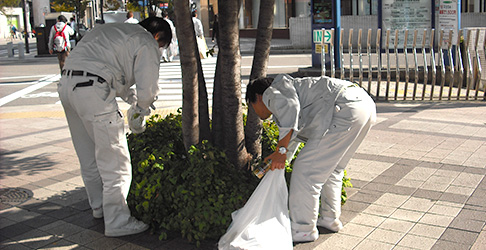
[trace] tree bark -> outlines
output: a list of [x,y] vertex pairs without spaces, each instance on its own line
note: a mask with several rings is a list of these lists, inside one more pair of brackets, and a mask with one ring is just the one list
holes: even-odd
[[179,41],[180,61],[182,74],[183,94],[182,117],[182,129],[184,144],[186,149],[189,149],[191,145],[199,144],[199,128],[198,105],[198,68],[197,57],[198,51],[193,48],[197,47],[193,23],[189,6],[187,1],[174,1],[174,9],[177,26],[176,33]]
[[[271,43],[273,27],[275,0],[262,0],[260,4],[258,24],[254,55],[250,77],[250,81],[257,78],[266,76],[268,60],[269,58]],[[261,156],[262,150],[261,140],[262,128],[262,123],[260,119],[256,114],[250,104],[248,108],[247,122],[245,130],[245,135],[246,147],[249,153],[255,158]]]
[[246,166],[249,160],[247,151],[245,146],[244,133],[242,114],[241,85],[241,58],[239,44],[239,38],[238,15],[240,7],[240,1],[236,0],[227,0],[223,1],[218,1],[220,24],[219,61],[218,64],[221,64],[219,75],[221,87],[221,102],[224,112],[219,113],[223,116],[222,123],[223,125],[224,147],[229,158],[236,167],[242,167]]

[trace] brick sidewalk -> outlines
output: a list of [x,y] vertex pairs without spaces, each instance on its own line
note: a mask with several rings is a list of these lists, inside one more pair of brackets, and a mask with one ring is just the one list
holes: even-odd
[[[378,103],[378,121],[347,168],[355,188],[348,189],[349,199],[343,209],[342,219],[345,226],[340,233],[331,233],[319,227],[320,237],[316,242],[296,245],[296,249],[484,249],[486,242],[486,178],[486,106],[484,102],[432,102],[428,103]],[[86,195],[80,175],[79,166],[60,105],[39,105],[37,114],[22,112],[19,108],[5,107],[0,108],[0,188],[21,188],[26,192],[32,192],[33,198],[22,204],[2,203],[0,214],[0,249],[46,249],[50,248],[73,249],[196,249],[194,246],[179,238],[163,241],[158,241],[158,236],[148,233],[118,238],[106,238],[103,234],[103,221],[92,218]],[[202,249],[214,249],[216,241],[203,242]]]

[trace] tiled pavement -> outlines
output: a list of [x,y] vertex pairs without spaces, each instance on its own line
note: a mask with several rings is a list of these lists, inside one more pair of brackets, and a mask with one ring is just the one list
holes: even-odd
[[[349,200],[343,207],[342,219],[345,226],[339,233],[331,233],[319,227],[320,237],[316,242],[296,245],[295,249],[473,249],[486,249],[486,127],[486,102],[397,102],[393,103],[378,103],[378,121],[350,163],[347,170],[354,186],[348,189]],[[0,188],[21,188],[27,193],[32,192],[33,198],[21,204],[10,203],[0,203],[0,249],[194,249],[196,247],[179,238],[163,241],[147,232],[137,235],[118,238],[106,238],[103,234],[103,221],[92,218],[66,122],[60,105],[37,105],[35,110],[25,111],[25,107],[0,107]],[[202,249],[213,249],[215,241],[203,242]]]
[[[486,178],[486,106],[484,102],[435,102],[418,104],[404,103],[378,103],[378,121],[350,163],[348,169],[354,188],[348,189],[349,199],[343,209],[342,219],[345,224],[343,231],[334,234],[320,228],[321,235],[317,242],[295,245],[296,249],[486,249]],[[0,249],[191,249],[195,247],[178,238],[167,241],[159,241],[157,236],[146,233],[122,238],[106,238],[103,234],[103,222],[92,218],[80,175],[78,162],[72,146],[66,122],[59,105],[36,106],[42,113],[24,115],[15,108],[2,107],[0,114],[0,174],[0,188],[19,187],[33,192],[33,198],[24,203],[8,208],[8,204],[3,203],[0,212]],[[203,249],[212,249],[215,241],[203,243]]]

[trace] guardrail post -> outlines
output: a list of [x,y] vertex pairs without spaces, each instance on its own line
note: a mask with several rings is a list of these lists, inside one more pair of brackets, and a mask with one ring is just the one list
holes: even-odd
[[354,73],[353,68],[353,60],[352,45],[353,29],[350,29],[349,33],[349,37],[348,44],[349,48],[350,71],[350,81],[353,82]]
[[449,32],[448,54],[449,60],[449,66],[451,78],[450,77],[449,87],[448,100],[451,100],[452,91],[454,86],[455,73],[454,68],[454,63],[452,53],[452,43],[453,35],[453,31],[452,28]]
[[415,100],[417,91],[418,79],[418,70],[417,51],[416,41],[417,41],[418,30],[415,29],[414,32],[412,48],[413,49],[414,65],[414,81],[413,94],[412,99]]
[[432,29],[431,31],[430,42],[429,47],[430,45],[431,68],[432,72],[431,73],[431,83],[430,100],[433,100],[434,89],[436,81],[436,66],[434,48],[434,37],[435,29]]
[[458,73],[458,78],[457,100],[461,99],[460,98],[461,90],[463,86],[464,68],[462,57],[461,48],[460,43],[461,45],[462,30],[459,30],[458,35],[457,43],[456,48],[456,70]]
[[426,87],[428,83],[428,66],[427,62],[426,51],[427,29],[424,29],[423,36],[422,47],[422,51],[424,70],[423,87],[422,96],[422,100],[426,99],[425,98],[426,91]]
[[380,93],[381,77],[382,79],[381,72],[382,68],[381,51],[380,45],[381,37],[381,29],[379,29],[377,30],[376,47],[376,51],[378,62],[377,68],[378,70],[377,81],[376,98],[378,101]]
[[399,62],[398,47],[398,43],[399,39],[398,34],[399,32],[397,28],[395,31],[395,39],[394,48],[396,59],[396,84],[395,91],[394,100],[397,100],[399,86],[400,78],[400,69]]

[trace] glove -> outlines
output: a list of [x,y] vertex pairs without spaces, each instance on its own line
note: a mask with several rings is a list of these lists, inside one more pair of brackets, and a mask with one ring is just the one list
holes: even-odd
[[131,88],[127,90],[126,95],[122,98],[126,103],[131,104],[136,104],[137,102],[136,90]]
[[136,104],[132,104],[127,113],[128,118],[127,116],[128,123],[130,130],[134,133],[142,133],[145,131],[145,127],[146,123],[145,120],[145,116],[150,115],[150,109],[145,109],[145,110],[141,108],[135,103]]

